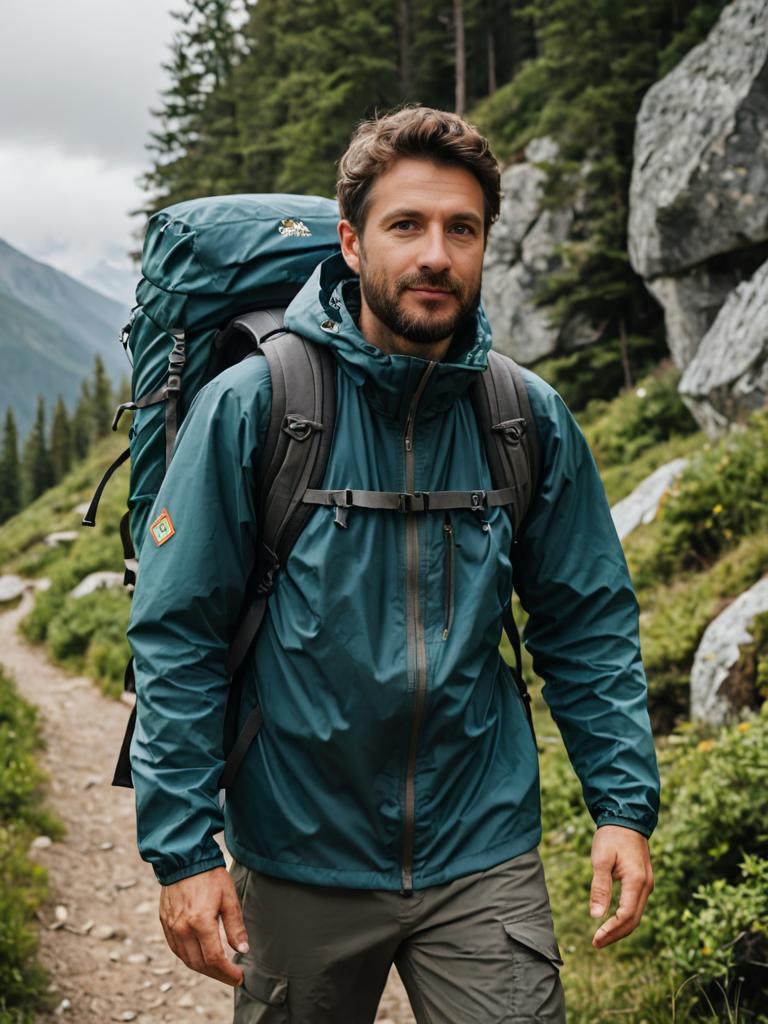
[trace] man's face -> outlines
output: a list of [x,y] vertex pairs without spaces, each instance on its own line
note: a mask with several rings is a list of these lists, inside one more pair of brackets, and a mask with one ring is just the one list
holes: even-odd
[[377,179],[370,193],[363,233],[340,229],[345,260],[360,276],[362,302],[361,329],[373,341],[404,339],[409,348],[444,342],[446,347],[460,324],[473,313],[479,301],[484,247],[484,196],[476,176],[464,168],[437,164],[427,160],[402,158]]

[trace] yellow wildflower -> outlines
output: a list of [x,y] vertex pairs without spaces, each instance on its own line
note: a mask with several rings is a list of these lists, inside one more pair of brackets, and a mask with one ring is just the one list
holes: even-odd
[[739,732],[744,732],[748,731],[751,727],[751,722],[746,721],[739,723],[736,728]]
[[723,506],[719,503],[714,506],[712,510],[712,514],[716,516],[721,514],[723,510]]
[[700,950],[701,955],[707,956],[712,954],[712,950],[711,948],[707,946],[702,946]]
[[697,746],[697,749],[702,752],[706,752],[712,749],[715,745],[715,741],[710,739],[706,739],[699,742]]

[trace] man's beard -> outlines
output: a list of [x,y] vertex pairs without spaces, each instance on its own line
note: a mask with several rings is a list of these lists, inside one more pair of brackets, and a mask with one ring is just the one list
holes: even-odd
[[[365,262],[361,260],[360,275],[362,295],[373,315],[395,335],[413,343],[424,344],[433,344],[454,335],[465,327],[473,318],[480,300],[480,287],[469,293],[461,282],[446,273],[425,272],[396,279],[389,288],[380,274],[366,273]],[[449,291],[459,299],[458,308],[450,315],[411,314],[405,311],[399,302],[407,289],[431,288]]]

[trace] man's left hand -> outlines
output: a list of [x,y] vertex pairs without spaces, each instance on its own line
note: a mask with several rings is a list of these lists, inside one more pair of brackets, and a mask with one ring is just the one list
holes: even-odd
[[646,837],[633,829],[612,825],[604,825],[597,829],[593,839],[591,858],[594,872],[590,896],[590,915],[597,918],[609,910],[612,896],[612,883],[614,879],[620,882],[620,899],[615,914],[602,924],[593,937],[592,944],[595,948],[602,948],[624,937],[633,931],[640,921],[648,898],[654,886],[648,841]]

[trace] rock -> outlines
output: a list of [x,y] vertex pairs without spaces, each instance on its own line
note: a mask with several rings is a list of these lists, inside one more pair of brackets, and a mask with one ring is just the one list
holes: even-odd
[[149,961],[149,956],[143,953],[132,953],[126,957],[126,962],[133,965],[146,965]]
[[712,326],[703,339],[695,356],[681,378],[679,391],[695,418],[711,438],[722,432],[732,422],[742,419],[752,411],[768,403],[768,261],[749,280],[739,285],[726,301]]
[[76,531],[72,530],[66,531],[57,531],[47,535],[44,539],[44,544],[51,548],[55,548],[63,544],[68,544],[77,540],[80,534]]
[[156,908],[156,903],[153,901],[144,901],[137,905],[134,912],[139,915],[143,915],[153,913]]
[[135,1020],[137,1016],[136,1012],[130,1011],[123,1011],[120,1016],[120,1021],[129,1022]]
[[114,845],[111,841],[106,841],[98,844],[98,849],[102,851],[108,851],[114,849]]
[[724,302],[739,280],[735,271],[730,272],[722,271],[716,273],[705,266],[678,276],[665,276],[645,281],[646,287],[664,309],[665,318],[666,340],[674,362],[679,369],[684,369],[694,357],[702,339],[714,322]]
[[191,993],[187,992],[182,995],[178,1001],[176,1005],[181,1008],[189,1008],[194,1006],[194,999]]
[[109,940],[116,937],[115,929],[111,926],[107,925],[101,925],[94,928],[93,929],[91,934],[96,938],[103,941]]
[[135,887],[137,883],[137,878],[126,878],[119,880],[115,881],[114,885],[116,890],[120,891],[129,889]]
[[503,195],[500,218],[490,235],[484,263],[483,280],[483,304],[493,328],[494,347],[524,363],[530,363],[561,348],[569,349],[596,341],[600,333],[591,323],[574,320],[560,329],[551,325],[548,311],[534,305],[533,295],[545,277],[560,266],[561,260],[555,253],[555,246],[568,238],[578,201],[568,209],[543,210],[542,203],[546,170],[535,165],[555,159],[559,148],[552,139],[545,137],[530,141],[525,151],[526,161],[511,165],[502,172]]
[[81,519],[85,516],[89,509],[90,505],[90,501],[86,501],[77,505],[73,509],[73,514],[77,515]]
[[166,993],[172,989],[173,985],[171,982],[164,982],[159,986],[159,990],[163,993]]
[[54,916],[56,921],[62,923],[62,924],[68,920],[68,912],[67,908],[63,905],[57,905],[54,910]]
[[107,571],[100,571],[92,573],[87,576],[70,592],[70,596],[77,598],[85,596],[102,587],[122,586],[124,577],[122,573]]
[[706,40],[686,54],[679,64],[646,92],[637,117],[630,197],[629,250],[632,267],[646,279],[681,271],[702,263],[706,258],[768,240],[768,0],[733,0],[724,10]]
[[83,784],[83,789],[87,790],[101,784],[103,780],[101,776],[89,776]]
[[692,721],[705,722],[718,727],[738,717],[739,705],[728,692],[729,675],[740,656],[740,647],[753,641],[748,629],[757,615],[768,610],[768,576],[765,576],[733,602],[709,624],[702,637],[694,659],[690,680],[690,713]]
[[623,539],[641,524],[651,522],[656,515],[661,498],[689,462],[686,458],[678,458],[662,466],[652,473],[635,488],[631,494],[612,507],[611,513],[619,538]]
[[0,576],[0,604],[13,601],[22,596],[24,592],[29,585],[29,582],[16,575],[10,574]]
[[62,1015],[67,1011],[71,1010],[71,1003],[69,999],[65,998],[58,1005],[54,1011],[55,1015]]
[[35,838],[30,845],[30,850],[42,850],[51,847],[53,842],[49,836],[43,835]]

